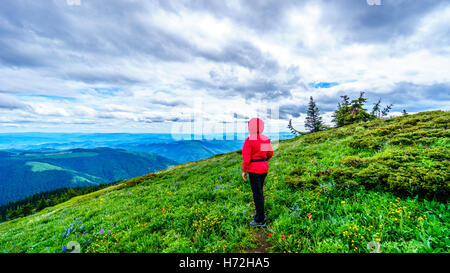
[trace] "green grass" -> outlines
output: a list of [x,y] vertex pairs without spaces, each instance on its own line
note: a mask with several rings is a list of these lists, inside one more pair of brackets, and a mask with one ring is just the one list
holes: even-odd
[[[370,252],[367,246],[369,242],[379,242],[381,252],[448,252],[450,244],[449,235],[449,156],[448,127],[450,116],[448,112],[437,111],[343,127],[281,141],[271,161],[265,188],[268,227],[264,231],[271,246],[269,252]],[[0,224],[0,252],[59,252],[71,241],[80,242],[82,252],[244,252],[258,246],[254,228],[249,227],[250,215],[254,210],[250,186],[242,181],[240,150],[202,160],[179,165],[138,178],[128,180],[103,190],[74,198],[69,201],[44,210],[33,215]]]
[[32,172],[42,172],[50,170],[64,170],[60,167],[49,164],[41,162],[37,162],[29,161],[30,162],[26,162],[25,165],[30,166]]

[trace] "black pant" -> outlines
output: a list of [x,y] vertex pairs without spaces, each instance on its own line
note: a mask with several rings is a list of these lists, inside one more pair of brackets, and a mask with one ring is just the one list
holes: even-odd
[[250,183],[253,195],[253,199],[255,204],[256,214],[255,212],[254,220],[257,222],[263,222],[265,217],[264,212],[264,195],[263,193],[264,181],[267,175],[267,173],[253,173],[249,172],[248,174],[249,174]]

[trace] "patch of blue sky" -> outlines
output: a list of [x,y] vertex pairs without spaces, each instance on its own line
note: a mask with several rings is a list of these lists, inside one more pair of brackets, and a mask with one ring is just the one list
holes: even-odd
[[53,100],[61,101],[65,100],[72,101],[76,101],[76,98],[74,97],[58,96],[52,95],[32,94],[34,95],[22,95],[18,94],[20,95],[16,95],[17,97],[33,99],[40,98],[48,99]]
[[112,87],[108,88],[92,88],[98,93],[104,95],[108,95],[113,96],[118,92],[122,90],[122,88],[115,87]]
[[331,87],[339,85],[339,83],[337,82],[315,82],[313,83],[309,83],[308,86],[312,88],[331,88]]

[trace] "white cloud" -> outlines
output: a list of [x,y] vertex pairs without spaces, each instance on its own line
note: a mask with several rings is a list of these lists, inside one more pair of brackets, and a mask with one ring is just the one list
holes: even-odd
[[[230,121],[236,112],[242,117],[251,117],[275,106],[284,106],[285,111],[292,111],[293,121],[301,127],[309,96],[313,96],[323,111],[325,121],[330,123],[330,110],[344,92],[355,94],[365,90],[370,99],[383,98],[383,104],[396,100],[395,112],[410,108],[419,111],[447,107],[446,95],[450,81],[450,34],[450,4],[437,0],[434,5],[417,3],[406,6],[400,2],[382,7],[354,5],[348,1],[341,1],[328,5],[326,1],[290,1],[244,2],[201,1],[191,2],[165,1],[160,3],[105,1],[98,0],[72,7],[48,2],[42,6],[16,1],[7,3],[11,14],[0,11],[0,45],[4,49],[0,54],[0,118],[4,125],[19,130],[124,131],[169,131],[174,123],[188,120],[196,99],[203,99],[203,117],[211,122]],[[310,82],[336,82],[340,84],[329,88],[308,88]],[[426,96],[435,86],[438,97]],[[108,5],[108,14],[103,10],[101,5]]]

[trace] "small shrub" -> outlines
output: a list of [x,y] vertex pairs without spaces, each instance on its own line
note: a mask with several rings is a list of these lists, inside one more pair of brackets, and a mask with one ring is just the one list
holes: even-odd
[[364,162],[360,157],[356,156],[346,156],[340,160],[339,163],[342,164],[346,166],[358,168],[362,166],[364,163]]

